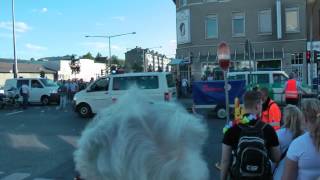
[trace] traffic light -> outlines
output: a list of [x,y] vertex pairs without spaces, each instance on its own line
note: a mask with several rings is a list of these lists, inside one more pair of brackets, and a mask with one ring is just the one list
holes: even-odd
[[318,51],[314,51],[314,60],[315,62],[320,60],[320,52]]
[[311,59],[311,53],[312,52],[308,51],[306,53],[306,59],[307,63],[310,63]]

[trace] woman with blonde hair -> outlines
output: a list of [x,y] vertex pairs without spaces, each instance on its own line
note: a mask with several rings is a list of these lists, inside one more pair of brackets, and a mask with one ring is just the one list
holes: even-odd
[[303,128],[304,116],[303,114],[297,106],[291,105],[289,105],[284,108],[284,113],[283,120],[284,124],[281,129],[280,129],[276,132],[279,140],[281,152],[282,153],[281,160],[274,170],[274,179],[276,180],[281,179],[282,173],[283,175],[284,165],[284,160],[282,160],[286,155],[289,146],[293,140],[304,133]]
[[291,144],[287,153],[284,173],[282,179],[285,180],[291,180],[295,179],[302,180],[317,179],[320,175],[320,101],[316,99],[306,99],[302,101],[302,110],[305,116],[306,128],[307,132],[294,140]]

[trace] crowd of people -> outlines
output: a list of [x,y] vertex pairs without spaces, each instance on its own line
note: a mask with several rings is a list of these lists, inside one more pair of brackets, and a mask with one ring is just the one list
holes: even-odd
[[88,86],[88,84],[92,83],[94,80],[95,79],[91,78],[90,82],[84,82],[83,79],[79,79],[79,80],[76,79],[72,80],[68,79],[67,81],[65,80],[61,80],[56,83],[59,85],[58,93],[60,97],[60,101],[58,109],[65,109],[66,106],[68,101],[72,101],[73,100],[73,96],[78,92],[84,89]]
[[311,180],[320,178],[320,101],[317,99],[303,99],[301,103],[301,110],[295,105],[288,104],[284,109],[282,118],[280,109],[266,94],[266,89],[256,90],[246,92],[244,96],[244,108],[246,113],[239,122],[228,125],[223,138],[221,161],[219,168],[221,168],[221,180],[232,179],[275,179],[290,180],[294,179],[303,180]]

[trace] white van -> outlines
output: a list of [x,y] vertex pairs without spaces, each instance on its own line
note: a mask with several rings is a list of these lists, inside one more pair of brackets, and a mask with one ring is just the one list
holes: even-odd
[[[283,104],[285,101],[285,97],[283,93],[285,84],[288,79],[288,75],[283,71],[252,71],[250,75],[250,72],[248,71],[244,72],[232,72],[228,73],[228,79],[233,80],[246,80],[247,86],[247,87],[259,85],[257,86],[262,87],[266,87],[270,89],[271,90],[272,88],[272,98],[278,103]],[[311,92],[310,88],[303,86],[303,89],[307,92]]]
[[86,89],[75,94],[73,101],[74,108],[78,112],[81,117],[90,117],[90,115],[98,112],[102,109],[109,106],[116,101],[119,97],[127,92],[129,88],[133,85],[137,86],[139,90],[150,97],[152,101],[167,101],[176,99],[176,89],[174,80],[172,74],[165,72],[146,72],[144,73],[131,73],[111,75],[106,77],[99,78],[94,82],[89,85]]
[[[14,78],[12,79],[7,79],[4,86],[4,93],[7,94],[9,90],[16,89],[18,94],[22,85],[24,84],[28,85],[30,92],[29,100],[27,100],[31,103],[42,103],[43,105],[47,105],[52,102],[59,102],[59,96],[57,92],[58,88],[58,85],[51,80],[50,79],[40,78]],[[22,97],[20,95],[20,101],[22,101]]]

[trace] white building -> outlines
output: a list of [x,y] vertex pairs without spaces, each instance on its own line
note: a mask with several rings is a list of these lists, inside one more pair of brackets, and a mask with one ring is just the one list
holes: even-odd
[[69,60],[49,61],[44,64],[45,67],[52,70],[57,71],[58,75],[58,80],[65,80],[77,78],[78,79],[82,79],[85,81],[90,81],[91,77],[95,79],[105,74],[105,71],[106,67],[104,63],[95,63],[94,60],[88,59],[80,59],[76,61],[80,66],[80,72],[77,74],[73,74],[71,69],[70,66],[71,61]]

